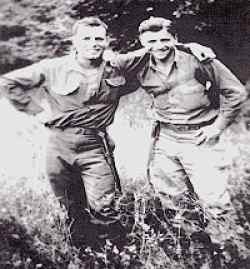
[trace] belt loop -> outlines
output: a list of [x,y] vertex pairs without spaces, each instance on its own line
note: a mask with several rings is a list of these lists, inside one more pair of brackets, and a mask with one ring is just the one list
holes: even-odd
[[152,130],[151,137],[157,140],[159,137],[161,126],[160,121],[157,120],[153,122],[153,126]]
[[160,121],[157,121],[156,131],[156,135],[155,139],[158,140],[159,138],[161,127],[161,125]]
[[151,178],[150,171],[150,165],[152,160],[153,160],[154,151],[158,138],[159,140],[160,130],[161,126],[160,121],[157,120],[153,122],[151,137],[152,141],[151,140],[150,146],[148,158],[146,167],[146,172],[148,181],[150,184],[151,186],[150,179]]

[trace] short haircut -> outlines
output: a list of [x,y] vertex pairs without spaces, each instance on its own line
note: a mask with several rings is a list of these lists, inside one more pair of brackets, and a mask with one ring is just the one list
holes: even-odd
[[74,25],[73,24],[72,33],[74,36],[77,32],[80,26],[84,26],[97,27],[101,26],[102,27],[107,31],[108,30],[108,26],[100,19],[99,18],[94,16],[89,16],[91,17],[86,17],[80,20],[76,21]]
[[171,34],[174,36],[175,36],[176,32],[176,30],[174,26],[172,21],[161,17],[153,17],[153,16],[148,19],[141,22],[138,29],[140,35],[148,31],[157,32],[163,29],[165,29]]

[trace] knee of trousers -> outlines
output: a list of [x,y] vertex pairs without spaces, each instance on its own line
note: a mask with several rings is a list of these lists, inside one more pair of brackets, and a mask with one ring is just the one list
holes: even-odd
[[68,180],[64,178],[64,176],[62,175],[50,172],[51,173],[47,173],[47,177],[49,181],[50,184],[55,192],[57,192],[57,191],[66,189],[69,184]]
[[72,180],[62,174],[57,174],[52,172],[47,174],[48,179],[51,186],[51,188],[59,202],[67,208],[68,208],[73,204],[77,204],[80,199],[79,197],[84,194],[79,193],[82,191],[80,184],[79,186]]
[[189,190],[189,187],[187,183],[187,179],[186,175],[178,172],[174,173],[169,171],[163,167],[156,165],[151,165],[149,169],[149,174],[148,172],[150,182],[153,186],[156,192],[163,195],[178,195]]
[[90,208],[91,208],[97,212],[104,212],[108,210],[113,204],[115,197],[115,193],[114,191],[110,191],[110,192],[105,194],[102,196],[95,199],[93,198],[95,197],[88,197],[88,201]]
[[104,161],[97,166],[98,167],[93,167],[92,171],[88,170],[88,174],[84,173],[83,176],[82,176],[86,193],[87,200],[90,207],[96,211],[99,211],[110,206],[114,200],[115,196],[115,185],[114,178],[109,168]]

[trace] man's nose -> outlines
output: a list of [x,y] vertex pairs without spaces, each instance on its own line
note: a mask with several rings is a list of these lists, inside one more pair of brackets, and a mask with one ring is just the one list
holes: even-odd
[[89,46],[90,46],[94,47],[98,45],[98,42],[93,38],[94,39],[90,39],[89,42]]
[[154,48],[157,49],[161,49],[166,46],[165,45],[163,42],[159,41],[155,43]]

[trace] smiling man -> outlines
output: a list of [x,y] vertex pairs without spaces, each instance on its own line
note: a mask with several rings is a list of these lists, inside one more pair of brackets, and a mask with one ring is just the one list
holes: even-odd
[[112,145],[106,132],[106,127],[111,124],[120,98],[119,89],[125,84],[125,80],[119,75],[119,70],[103,60],[103,54],[108,45],[107,28],[106,24],[96,17],[88,17],[76,22],[73,28],[73,53],[59,58],[51,59],[46,59],[27,67],[6,74],[1,77],[1,86],[6,96],[18,110],[33,114],[40,113],[44,109],[35,101],[33,89],[38,87],[49,107],[43,114],[43,120],[50,133],[47,149],[47,175],[56,196],[60,202],[67,210],[69,219],[68,220],[72,243],[78,247],[91,246],[97,249],[103,246],[106,238],[113,239],[118,243],[122,241],[124,230],[112,205],[114,200],[115,192],[115,178],[119,188],[119,182],[112,158]]
[[[112,156],[112,144],[106,131],[107,127],[113,122],[115,113],[121,96],[137,89],[139,85],[136,75],[148,62],[150,55],[147,48],[125,55],[121,55],[111,60],[104,60],[103,55],[108,45],[107,26],[97,17],[86,17],[76,22],[73,28],[73,52],[69,55],[53,59],[46,59],[24,68],[3,75],[0,82],[1,88],[5,95],[18,110],[31,114],[37,114],[44,109],[36,102],[34,94],[36,87],[47,103],[45,110],[44,124],[50,132],[47,153],[47,175],[56,196],[62,205],[66,208],[69,218],[69,226],[72,242],[75,246],[84,248],[89,245],[95,248],[101,248],[108,238],[118,245],[122,245],[125,234],[125,229],[121,224],[117,213],[113,207],[115,192],[115,184],[120,191],[120,184]],[[168,55],[168,52],[157,52],[161,59],[161,53]]]
[[151,57],[138,76],[141,87],[152,96],[152,116],[155,122],[153,146],[148,169],[149,179],[165,207],[175,209],[185,206],[195,197],[192,193],[196,193],[206,207],[223,206],[231,201],[227,192],[227,181],[216,166],[216,155],[214,148],[223,132],[233,121],[238,114],[241,106],[246,97],[246,91],[238,79],[219,60],[214,59],[201,63],[191,54],[179,49],[175,30],[172,22],[163,18],[153,17],[142,22],[139,27],[139,36],[141,44],[150,51]]

